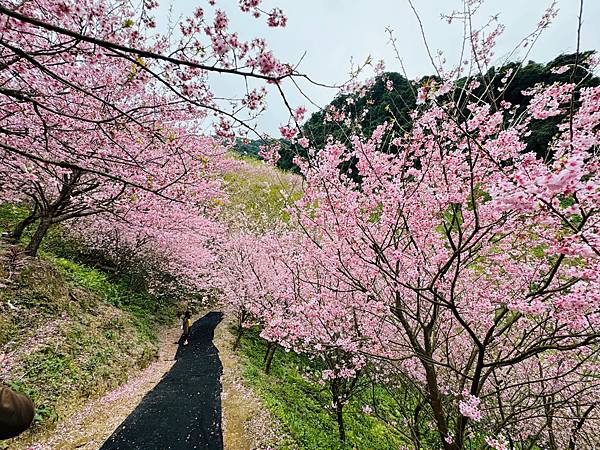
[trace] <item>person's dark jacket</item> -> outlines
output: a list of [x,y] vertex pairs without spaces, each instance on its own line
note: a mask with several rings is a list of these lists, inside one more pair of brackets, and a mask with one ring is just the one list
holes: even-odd
[[17,393],[6,387],[0,385],[0,439],[8,439],[18,435],[30,427],[34,417],[34,405],[32,401],[24,395]]
[[183,333],[185,336],[189,336],[190,331],[190,327],[191,315],[187,314],[183,316]]

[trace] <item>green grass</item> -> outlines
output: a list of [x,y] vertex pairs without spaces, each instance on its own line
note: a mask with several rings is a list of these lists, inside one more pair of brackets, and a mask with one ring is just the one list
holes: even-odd
[[123,281],[111,281],[109,276],[100,270],[83,265],[64,258],[56,257],[48,257],[52,259],[70,281],[83,289],[96,295],[109,304],[129,313],[133,316],[135,325],[140,333],[144,334],[149,340],[156,340],[155,332],[159,326],[171,324],[177,320],[177,305],[173,302],[161,302],[155,297],[145,292],[139,292],[132,289]]
[[[18,276],[13,287],[0,290],[0,303],[8,300],[15,310],[9,309],[3,316],[1,325],[8,324],[0,334],[1,351],[10,352],[15,367],[6,376],[5,382],[12,388],[29,396],[37,406],[34,432],[49,428],[60,416],[70,414],[74,405],[87,398],[96,397],[126,381],[131,373],[149,364],[157,356],[156,334],[158,319],[149,313],[143,318],[129,311],[135,310],[141,315],[141,306],[136,304],[115,308],[110,302],[125,301],[126,294],[120,286],[110,282],[107,276],[96,270],[63,259],[46,257],[29,263]],[[142,305],[151,305],[149,301]]]
[[326,410],[326,405],[331,405],[331,396],[326,386],[321,386],[302,374],[306,369],[315,368],[315,362],[303,356],[281,350],[277,350],[270,375],[264,373],[263,357],[266,351],[266,345],[255,333],[249,332],[242,341],[241,350],[245,363],[243,374],[246,383],[257,392],[270,413],[280,421],[286,432],[295,442],[284,443],[278,448],[285,449],[300,448],[309,450],[342,449],[396,449],[406,443],[394,428],[373,416],[365,414],[361,411],[366,399],[359,395],[345,406],[345,423],[348,441],[344,447],[339,441],[337,424],[332,414]]
[[[297,353],[278,350],[269,375],[265,374],[263,360],[267,348],[265,341],[260,338],[255,330],[250,330],[242,340],[240,349],[244,363],[243,377],[245,382],[260,396],[264,405],[274,417],[278,419],[284,428],[284,432],[292,438],[293,442],[285,442],[277,448],[288,450],[299,448],[309,450],[391,450],[414,447],[409,439],[410,431],[404,423],[404,417],[413,418],[418,394],[407,385],[399,385],[394,392],[376,384],[357,392],[343,410],[347,437],[346,445],[340,445],[337,424],[332,413],[325,408],[331,404],[331,396],[327,387],[302,374],[318,371],[319,363]],[[421,448],[428,449],[442,448],[431,418],[421,409],[419,428]],[[476,449],[488,448],[483,441],[488,431],[474,429],[466,441],[465,448]],[[376,408],[378,414],[365,414],[361,409],[366,405]],[[534,450],[540,447],[532,446]]]
[[279,170],[253,158],[240,156],[233,156],[246,164],[235,171],[225,174],[224,178],[229,199],[224,209],[224,220],[238,220],[240,214],[250,220],[256,229],[265,230],[271,229],[274,223],[282,221],[287,222],[289,218],[289,214],[286,210],[287,205],[300,198],[302,194],[301,189],[301,178],[297,175]]
[[15,223],[19,221],[24,219],[28,214],[27,208],[20,206],[13,205],[4,203],[6,204],[0,204],[0,228],[4,231],[10,231]]

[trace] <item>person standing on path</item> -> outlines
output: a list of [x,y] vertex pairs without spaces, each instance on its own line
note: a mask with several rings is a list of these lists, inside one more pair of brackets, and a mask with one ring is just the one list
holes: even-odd
[[183,334],[182,332],[181,342],[183,345],[187,345],[189,341],[189,337],[191,328],[191,313],[188,308],[185,312],[182,319],[182,326]]

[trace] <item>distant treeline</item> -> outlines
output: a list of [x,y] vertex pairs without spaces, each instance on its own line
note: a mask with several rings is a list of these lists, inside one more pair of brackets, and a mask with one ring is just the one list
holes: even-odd
[[[387,121],[392,124],[392,129],[400,133],[410,128],[410,113],[417,105],[416,95],[419,88],[423,86],[439,80],[437,76],[426,76],[415,82],[411,82],[402,75],[395,72],[388,72],[376,77],[374,83],[367,89],[365,95],[349,94],[339,95],[322,110],[313,114],[302,127],[304,135],[309,138],[313,148],[323,148],[329,136],[335,141],[346,142],[351,134],[359,132],[366,136],[370,135],[377,126]],[[589,61],[594,52],[588,51],[580,54],[563,54],[546,64],[537,63],[532,61],[525,65],[513,62],[498,68],[493,67],[483,75],[468,80],[479,82],[479,87],[472,92],[494,107],[499,107],[501,102],[505,101],[524,109],[529,99],[522,93],[540,83],[548,85],[558,82],[564,83],[575,82],[578,89],[600,85],[600,79],[591,72]],[[536,152],[540,157],[551,158],[548,152],[548,145],[551,138],[556,132],[556,126],[565,117],[557,116],[532,124],[532,132],[528,139],[528,150]],[[281,139],[281,158],[277,165],[284,170],[299,170],[293,162],[294,155],[306,156],[306,150],[297,144]],[[263,142],[257,140],[246,141],[238,140],[235,151],[241,154],[260,158],[258,153]],[[337,122],[324,120],[326,111],[333,106],[337,111],[344,110],[350,124],[350,128]],[[459,85],[464,84],[467,80],[463,78],[458,80]]]

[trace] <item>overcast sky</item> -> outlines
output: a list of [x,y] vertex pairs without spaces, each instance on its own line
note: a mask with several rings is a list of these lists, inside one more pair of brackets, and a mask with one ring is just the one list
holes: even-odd
[[[417,20],[407,0],[264,0],[263,9],[282,8],[288,18],[288,27],[273,29],[266,27],[264,18],[258,20],[236,8],[239,0],[217,0],[217,6],[230,14],[230,29],[238,31],[241,38],[264,37],[275,54],[281,61],[295,63],[304,55],[299,70],[322,83],[336,83],[347,79],[352,60],[359,64],[370,55],[374,60],[385,59],[387,71],[401,71],[392,47],[388,43],[389,37],[385,30],[389,27],[394,30],[400,52],[410,79],[434,73],[424,48]],[[488,0],[479,14],[479,22],[487,21],[491,15],[499,14],[499,21],[507,27],[498,44],[496,52],[497,61],[501,62],[520,40],[534,30],[538,21],[550,4],[551,0]],[[449,61],[457,61],[462,40],[461,26],[457,23],[450,25],[439,16],[462,7],[461,0],[412,0],[423,23],[431,50],[442,50]],[[579,0],[557,0],[559,14],[527,57],[538,62],[547,62],[559,54],[576,50],[576,35]],[[585,0],[581,41],[581,50],[600,49],[600,0]],[[258,123],[260,130],[276,134],[278,126],[287,119],[282,102],[276,95],[270,95],[268,109]],[[337,91],[303,84],[303,88],[313,101],[322,107],[330,101]],[[172,0],[176,15],[188,15],[199,5],[207,8],[207,0]],[[239,81],[220,78],[213,80],[217,93],[239,94]],[[310,112],[317,110],[290,87],[286,90],[294,106],[304,104]],[[373,76],[373,71],[366,71],[363,77]],[[166,6],[161,6],[163,17],[166,12]]]

